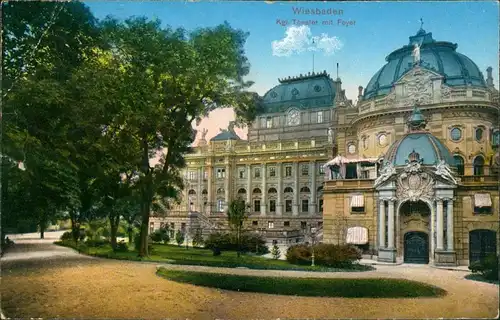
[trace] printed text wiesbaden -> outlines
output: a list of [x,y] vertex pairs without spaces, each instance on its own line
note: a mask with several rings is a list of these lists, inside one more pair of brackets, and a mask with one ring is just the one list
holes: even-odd
[[299,15],[297,14],[312,15],[343,15],[343,10],[341,9],[321,9],[317,8],[315,9],[296,7],[292,7],[293,13]]

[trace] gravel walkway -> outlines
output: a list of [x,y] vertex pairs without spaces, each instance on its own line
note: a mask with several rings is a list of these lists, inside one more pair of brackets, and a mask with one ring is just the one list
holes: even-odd
[[80,255],[73,250],[34,240],[17,240],[15,246],[0,260],[2,267],[1,299],[3,312],[9,317],[74,318],[135,318],[158,319],[162,318],[205,319],[338,318],[491,318],[498,316],[498,285],[464,280],[465,272],[442,270],[420,265],[386,266],[376,266],[377,270],[363,273],[329,273],[286,271],[271,271],[167,265],[166,268],[212,272],[269,276],[344,278],[377,277],[403,278],[420,281],[439,286],[448,291],[448,295],[440,298],[396,299],[318,298],[232,292],[177,283],[160,278],[155,275],[157,264],[100,259]]

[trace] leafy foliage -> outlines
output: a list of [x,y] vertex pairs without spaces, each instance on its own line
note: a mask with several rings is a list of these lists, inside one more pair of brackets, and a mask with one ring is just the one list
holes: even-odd
[[272,248],[271,253],[273,257],[273,259],[277,260],[278,259],[281,257],[281,252],[278,246],[276,245],[275,244]]
[[[339,268],[350,268],[355,261],[361,259],[361,253],[359,249],[353,246],[348,245],[320,244],[314,245],[315,263],[318,265]],[[295,264],[307,265],[311,263],[312,255],[312,250],[311,246],[302,245],[302,244],[289,247],[286,254],[286,258],[288,262]]]
[[193,247],[200,247],[204,245],[204,239],[202,235],[202,230],[197,228],[193,236],[192,243]]
[[469,267],[472,273],[478,273],[482,275],[485,279],[490,280],[499,280],[498,260],[498,256],[495,254],[491,254],[479,261],[473,262]]
[[181,230],[177,230],[176,234],[175,235],[175,240],[177,243],[179,247],[184,241],[185,239],[184,231],[183,233]]
[[164,242],[166,245],[170,240],[169,233],[168,229],[164,228],[160,228],[162,229],[155,230],[150,236],[152,241],[157,243],[160,242]]
[[[210,249],[213,251],[217,249],[217,250],[228,251],[238,251],[238,244],[236,236],[234,234],[224,233],[211,233],[205,241],[205,248]],[[259,254],[264,254],[269,252],[268,248],[265,241],[260,234],[242,234],[240,239],[239,250],[241,252],[251,252]]]

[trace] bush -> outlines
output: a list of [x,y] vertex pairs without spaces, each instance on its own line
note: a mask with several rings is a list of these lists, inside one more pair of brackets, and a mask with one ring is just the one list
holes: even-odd
[[122,240],[123,241],[118,242],[114,251],[117,252],[128,252],[128,247],[127,243]]
[[485,258],[475,262],[470,265],[469,268],[473,273],[478,273],[482,275],[485,279],[490,280],[498,280],[499,278],[498,271],[499,273],[498,266],[498,256],[495,254],[490,254]]
[[150,236],[150,237],[152,241],[157,243],[160,242],[164,242],[166,245],[170,240],[170,238],[168,234],[168,230],[164,228],[161,228],[161,229],[154,231]]
[[[318,244],[314,246],[315,264],[329,267],[342,268],[347,268],[351,267],[354,261],[361,259],[361,251],[356,247],[348,245]],[[310,264],[312,259],[312,247],[302,244],[289,247],[286,254],[287,261],[293,264],[306,265]]]
[[85,241],[85,245],[89,247],[102,247],[109,244],[110,243],[108,240],[98,239],[89,239]]
[[184,234],[181,230],[179,230],[176,232],[175,239],[179,247],[182,243],[183,243],[185,239],[185,235]]
[[73,240],[73,236],[71,231],[67,231],[63,233],[60,238],[61,241],[66,241]]
[[202,231],[201,229],[197,229],[195,232],[194,236],[193,234],[192,243],[193,247],[199,247],[203,246],[204,242],[204,240],[202,235]]
[[[205,247],[209,249],[218,248],[223,251],[234,251],[238,250],[237,240],[236,235],[232,234],[224,233],[211,233],[205,241]],[[269,252],[269,250],[265,243],[265,241],[260,235],[256,234],[242,234],[240,238],[240,252],[254,252],[258,254],[264,254]]]
[[273,257],[273,259],[278,260],[281,256],[281,252],[278,246],[276,245],[274,245],[271,251],[271,253]]

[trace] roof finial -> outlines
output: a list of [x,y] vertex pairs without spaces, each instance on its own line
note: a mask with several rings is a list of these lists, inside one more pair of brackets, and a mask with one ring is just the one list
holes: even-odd
[[421,24],[420,29],[423,29],[423,25],[424,23],[422,18],[420,18],[420,22]]

